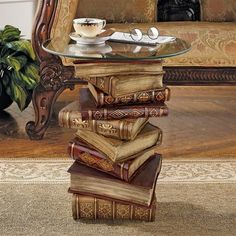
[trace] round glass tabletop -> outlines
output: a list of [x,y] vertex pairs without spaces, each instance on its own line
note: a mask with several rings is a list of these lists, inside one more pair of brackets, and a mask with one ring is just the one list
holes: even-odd
[[159,59],[176,56],[185,53],[190,50],[191,47],[190,44],[183,40],[178,38],[169,42],[157,44],[155,46],[143,45],[127,43],[121,43],[109,41],[109,40],[104,43],[91,45],[87,44],[81,44],[77,43],[69,38],[64,38],[63,40],[60,38],[53,38],[43,43],[43,49],[48,52],[55,55],[66,57],[81,59],[89,59],[114,60],[136,60],[155,59]]

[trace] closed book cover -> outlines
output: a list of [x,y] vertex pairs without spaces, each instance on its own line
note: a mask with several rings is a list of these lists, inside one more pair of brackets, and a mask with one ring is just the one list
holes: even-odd
[[[132,61],[132,63],[112,61],[106,62],[102,61],[98,61],[95,63],[88,63],[88,61],[82,62],[81,60],[77,64],[75,60],[73,66],[76,66],[75,75],[76,77],[93,84],[95,86],[104,92],[114,97],[121,96],[128,94],[137,92],[143,90],[148,90],[155,89],[163,87],[163,69],[161,61],[156,60],[142,61]],[[122,48],[125,45],[120,44]],[[88,77],[88,70],[90,75]]]
[[101,107],[111,105],[111,106],[116,105],[134,105],[141,104],[154,103],[158,103],[162,102],[169,101],[170,97],[170,89],[167,87],[165,87],[158,89],[143,91],[141,91],[134,93],[121,96],[115,98],[110,95],[106,94],[99,89],[94,86],[90,83],[88,83],[88,87],[94,98],[96,102],[96,107]]
[[[80,140],[79,138],[75,138],[69,142],[68,151],[69,156],[73,159],[92,168],[94,168],[107,173],[123,180],[129,182],[136,174],[138,169],[142,167],[146,161],[148,161],[151,156],[154,155],[156,149],[156,145],[137,154],[133,156],[133,158],[128,161],[121,163],[114,163],[109,160],[105,155],[91,148]],[[159,144],[162,142],[159,140]]]
[[123,96],[127,94],[134,93],[144,90],[148,90],[162,88],[163,86],[163,77],[164,73],[160,72],[159,74],[145,75],[147,74],[139,75],[118,75],[103,77],[80,77],[80,79],[85,80],[101,90],[105,93],[110,95],[115,98],[119,96]]
[[150,206],[154,195],[156,184],[157,179],[161,169],[161,155],[155,153],[146,164],[135,176],[130,183],[121,180],[108,174],[86,166],[81,164],[75,161],[68,171],[71,176],[71,182],[69,192],[96,197],[105,198],[111,198],[118,201],[123,201],[129,203],[141,205],[146,206]]
[[160,103],[150,104],[146,104],[130,106],[126,105],[127,106],[110,106],[102,108],[97,108],[95,101],[92,95],[89,90],[90,89],[84,88],[79,90],[79,100],[81,111],[80,109],[82,120],[105,120],[134,119],[141,118],[156,117],[167,116],[168,114],[168,109],[166,105],[162,102]]
[[82,120],[81,115],[80,109],[80,105],[78,101],[74,101],[76,102],[71,103],[64,108],[60,111],[58,116],[59,124],[62,127],[77,129],[92,131],[107,137],[115,138],[125,140],[133,140],[142,129],[148,121],[148,118],[129,119],[115,120]]
[[73,194],[72,199],[72,211],[73,219],[76,220],[82,219],[99,220],[138,220],[142,221],[151,222],[155,220],[156,208],[156,198],[155,196],[150,207],[141,206],[134,204],[130,204],[126,203],[118,202],[113,199],[104,199],[85,195]]
[[162,131],[158,127],[154,126],[149,123],[147,123],[140,133],[139,133],[135,139],[130,141],[126,141],[105,137],[103,135],[99,135],[93,132],[82,130],[78,130],[75,135],[80,138],[86,144],[99,152],[101,152],[107,156],[112,162],[123,162],[133,158],[131,157],[136,154],[157,144],[161,139],[162,135]]

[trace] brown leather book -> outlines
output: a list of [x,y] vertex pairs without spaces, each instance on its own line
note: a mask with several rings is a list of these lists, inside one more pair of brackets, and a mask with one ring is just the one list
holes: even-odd
[[133,106],[111,106],[104,108],[97,108],[96,105],[95,101],[92,95],[89,90],[87,88],[83,89],[80,89],[79,94],[79,100],[81,111],[80,109],[82,120],[105,120],[130,119],[144,118],[153,117],[157,117],[164,116],[168,115],[168,110],[167,106],[163,103],[150,104],[146,104]]
[[62,127],[78,129],[91,131],[103,135],[107,137],[115,138],[125,140],[133,140],[142,129],[148,121],[148,118],[129,119],[115,120],[82,120],[81,116],[81,112],[79,110],[79,106],[78,101],[71,103],[64,108],[60,111],[58,116],[59,124]]
[[84,219],[95,220],[133,220],[139,220],[149,222],[155,221],[156,205],[156,198],[155,196],[150,207],[146,207],[133,204],[118,202],[113,199],[104,199],[100,198],[77,194],[73,194],[72,199],[72,214],[74,220]]
[[[156,149],[156,145],[137,154],[133,156],[133,158],[128,161],[121,163],[116,164],[111,162],[105,155],[91,148],[80,140],[79,138],[75,138],[69,142],[68,151],[69,156],[73,159],[92,168],[94,168],[104,172],[111,175],[118,177],[118,178],[127,182],[130,182],[137,172],[138,169],[145,165],[145,162],[148,161],[150,156],[154,155]],[[159,140],[159,144],[162,142]]]
[[162,136],[162,132],[159,128],[148,123],[137,136],[134,140],[130,141],[125,141],[104,137],[103,135],[99,135],[93,132],[82,130],[77,130],[76,136],[80,138],[86,144],[99,152],[101,152],[107,156],[112,162],[123,162],[132,159],[132,156],[139,153],[144,150],[150,148],[158,143]]
[[141,104],[154,103],[158,103],[162,102],[169,101],[170,97],[170,89],[167,87],[163,87],[163,88],[145,91],[141,91],[134,93],[114,98],[110,95],[108,95],[103,92],[94,86],[90,83],[88,83],[88,87],[94,98],[96,102],[97,107],[100,107],[112,105],[134,105]]
[[150,206],[155,192],[156,182],[161,169],[161,155],[155,153],[146,164],[135,176],[130,183],[120,180],[108,174],[86,166],[81,164],[75,161],[68,171],[71,176],[71,183],[70,187],[69,192],[101,198],[111,198],[118,201],[123,201],[127,203],[137,204],[144,206]]

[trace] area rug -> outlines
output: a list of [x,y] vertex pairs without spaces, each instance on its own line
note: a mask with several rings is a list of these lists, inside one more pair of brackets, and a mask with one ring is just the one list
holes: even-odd
[[155,222],[150,223],[122,221],[99,221],[95,223],[90,221],[82,221],[76,222],[72,219],[71,212],[71,196],[66,192],[69,185],[69,176],[66,172],[72,161],[60,159],[55,160],[36,160],[24,159],[16,160],[10,159],[8,160],[0,160],[0,235],[80,235],[103,235],[107,236],[114,235],[155,235],[160,236],[164,235],[191,236],[199,235],[204,236],[227,235],[236,235],[236,161],[164,161],[156,192],[158,204]]

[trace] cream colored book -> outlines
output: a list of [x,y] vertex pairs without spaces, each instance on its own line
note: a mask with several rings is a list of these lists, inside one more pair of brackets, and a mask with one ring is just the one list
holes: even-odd
[[129,119],[115,120],[82,120],[80,111],[79,110],[79,105],[80,107],[78,100],[68,105],[59,112],[58,121],[59,119],[59,125],[62,127],[77,129],[91,131],[103,135],[107,137],[115,138],[125,140],[133,140],[142,129],[148,121],[148,118]]
[[119,75],[98,77],[100,76],[92,77],[80,77],[80,79],[84,80],[92,84],[99,89],[105,93],[110,95],[115,98],[120,96],[124,96],[128,94],[135,93],[142,91],[157,89],[159,89],[163,87],[163,72],[159,72],[158,74],[147,74],[125,75]]
[[124,141],[116,139],[108,138],[97,134],[93,132],[82,130],[78,130],[76,134],[83,142],[94,148],[94,149],[103,153],[114,162],[121,162],[126,161],[132,158],[132,156],[136,154],[157,144],[158,141],[161,140],[162,132],[159,128],[148,123],[137,136],[134,140],[130,141]]

